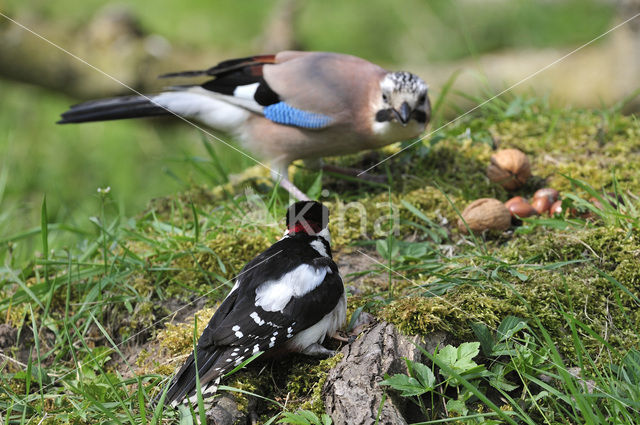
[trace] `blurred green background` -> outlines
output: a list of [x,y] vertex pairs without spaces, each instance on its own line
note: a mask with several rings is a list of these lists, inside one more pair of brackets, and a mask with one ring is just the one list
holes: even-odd
[[[11,0],[2,2],[1,12],[138,88],[147,89],[156,75],[166,71],[169,63],[175,70],[208,66],[229,57],[262,53],[279,31],[289,31],[287,45],[306,50],[330,50],[358,55],[393,69],[413,69],[430,83],[435,96],[442,88],[423,73],[426,65],[446,66],[496,52],[557,48],[572,49],[603,33],[615,23],[620,11],[615,2],[588,0],[529,1],[480,1],[410,0],[394,2],[378,0],[338,1],[256,1],[234,2],[203,0],[143,0],[118,4],[100,0]],[[121,94],[128,91],[0,16],[0,57],[0,112],[0,240],[39,225],[41,201],[46,194],[50,222],[63,222],[93,232],[89,217],[101,213],[97,188],[109,187],[116,206],[126,217],[137,214],[152,198],[171,194],[195,184],[216,184],[216,178],[198,170],[197,165],[208,162],[200,131],[185,124],[155,120],[59,126],[54,123],[68,106],[96,95]],[[131,48],[116,25],[115,35],[101,36],[101,18],[116,9],[131,18],[133,33],[138,34],[153,58],[135,62],[121,78],[119,72],[128,66]],[[230,173],[238,172],[252,163],[220,143],[212,143]],[[51,244],[72,242],[57,240],[54,232]],[[54,54],[51,67],[44,59]],[[451,104],[465,96],[449,97]],[[65,66],[75,66],[73,72],[65,71]],[[62,74],[56,83],[48,81]]]

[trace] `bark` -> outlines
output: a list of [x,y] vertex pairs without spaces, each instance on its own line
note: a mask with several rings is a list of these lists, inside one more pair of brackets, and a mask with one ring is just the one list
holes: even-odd
[[407,373],[405,358],[414,361],[422,361],[422,356],[418,344],[432,351],[435,346],[445,341],[445,335],[438,333],[425,342],[420,342],[419,337],[406,337],[400,334],[392,324],[380,322],[363,333],[355,342],[342,348],[341,352],[344,356],[338,365],[329,372],[323,391],[326,410],[336,425],[346,424],[353,425],[374,425],[379,414],[378,424],[403,424],[423,420],[418,409],[406,399],[396,396],[393,391],[386,391],[387,396],[383,403],[384,393],[383,388],[379,384],[386,374]]
[[220,397],[215,399],[212,406],[207,409],[206,412],[207,424],[212,425],[230,425],[250,423],[250,414],[247,412],[252,412],[256,400],[252,397],[248,397],[249,401],[249,407],[243,409],[236,400],[233,393],[225,393]]

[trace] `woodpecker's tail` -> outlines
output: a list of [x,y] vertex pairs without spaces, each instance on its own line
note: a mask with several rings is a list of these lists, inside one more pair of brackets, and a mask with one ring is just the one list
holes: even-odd
[[139,96],[124,96],[90,101],[75,105],[61,115],[61,119],[56,123],[60,124],[123,119],[167,115],[172,114],[168,110],[153,102],[153,97]]
[[[181,368],[174,377],[165,397],[165,404],[169,404],[175,406],[182,402],[195,402],[196,382],[196,367],[194,357],[192,353]],[[218,350],[211,352],[201,349],[198,352],[198,374],[202,393],[205,398],[209,395],[213,395],[217,390],[217,386],[222,375],[227,372],[228,367],[224,367],[218,363],[222,353]],[[214,366],[219,367],[217,371]]]

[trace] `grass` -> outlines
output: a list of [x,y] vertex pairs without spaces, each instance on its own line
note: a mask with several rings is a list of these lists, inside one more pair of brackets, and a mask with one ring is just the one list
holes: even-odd
[[[396,209],[399,214],[397,233],[390,235],[387,216],[375,234],[373,223],[364,223],[365,236],[353,232],[358,224],[346,209],[344,229],[333,223],[336,253],[365,252],[358,295],[349,297],[350,310],[360,307],[396,324],[403,332],[428,336],[434,330],[446,331],[458,342],[480,341],[483,350],[474,360],[485,372],[477,376],[449,370],[445,363],[424,361],[436,376],[441,369],[457,385],[438,385],[415,401],[423,408],[426,423],[442,423],[456,416],[461,423],[637,423],[640,419],[637,324],[640,299],[637,254],[640,250],[639,181],[631,165],[640,147],[640,129],[635,118],[606,110],[593,112],[554,109],[535,99],[512,98],[499,107],[465,119],[434,139],[390,161],[390,189],[377,188],[324,177],[321,185],[330,192],[326,200],[336,218],[348,202],[357,201],[376,219]],[[277,220],[287,207],[285,197],[250,178],[256,192],[235,193],[227,183],[227,193],[196,188],[156,201],[132,218],[122,213],[112,193],[99,192],[89,213],[92,231],[82,231],[50,216],[51,196],[41,202],[38,232],[10,234],[3,244],[4,265],[0,270],[0,317],[14,340],[0,358],[0,404],[6,423],[177,423],[202,413],[153,407],[150,400],[163,392],[166,379],[193,345],[194,325],[176,325],[206,306],[209,315],[231,287],[230,280],[246,262],[281,235]],[[546,183],[561,188],[565,199],[578,211],[594,210],[595,218],[532,218],[513,233],[481,236],[463,236],[452,226],[465,204],[475,197],[495,196],[503,200],[510,196],[484,179],[484,168],[493,144],[485,129],[499,133],[504,143],[527,148],[535,174],[546,173]],[[253,367],[232,377],[227,388],[237,388],[238,404],[251,392],[266,397],[255,408],[264,420],[321,420],[322,407],[302,374],[312,365],[321,377],[324,369],[307,359],[294,359],[275,375],[258,375]],[[215,176],[222,163],[213,151],[206,149],[201,172]],[[569,175],[552,172],[542,154],[563,158],[566,164],[554,164]],[[300,169],[297,178],[320,193],[314,174]],[[510,316],[525,324],[505,337],[503,322]],[[601,188],[620,193],[622,202],[611,207]],[[12,251],[28,248],[39,253],[23,260],[12,257]],[[521,193],[530,194],[545,181],[534,179]],[[610,169],[593,169],[591,160],[609,161]],[[604,209],[591,208],[588,197],[599,197]],[[57,240],[67,237],[77,244],[60,245]]]

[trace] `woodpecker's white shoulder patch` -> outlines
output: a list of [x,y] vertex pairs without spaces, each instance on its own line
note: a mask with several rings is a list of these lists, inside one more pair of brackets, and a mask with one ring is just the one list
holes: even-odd
[[289,302],[292,297],[301,297],[312,291],[323,282],[330,269],[329,267],[316,268],[308,264],[302,264],[289,272],[285,274],[280,279],[265,282],[256,288],[256,294],[255,305],[261,307],[266,311],[282,311]]

